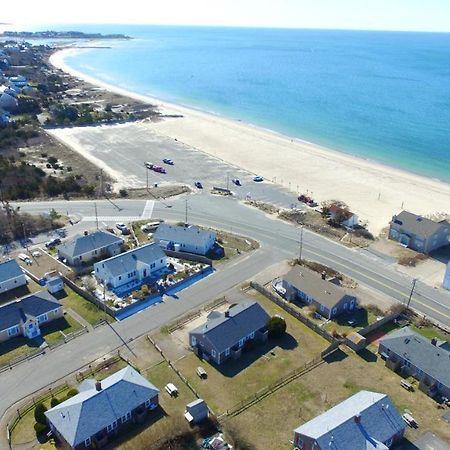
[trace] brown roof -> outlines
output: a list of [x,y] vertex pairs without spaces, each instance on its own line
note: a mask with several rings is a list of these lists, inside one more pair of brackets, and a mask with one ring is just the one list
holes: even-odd
[[316,301],[330,309],[334,307],[347,295],[351,295],[343,288],[327,280],[323,280],[320,274],[309,269],[303,266],[296,266],[282,278],[291,285],[311,297]]
[[427,238],[433,235],[437,232],[443,227],[446,226],[450,228],[450,223],[444,220],[437,222],[427,218],[411,213],[407,211],[402,211],[401,213],[393,217],[391,224],[396,224],[402,227],[404,231],[409,232],[409,233]]

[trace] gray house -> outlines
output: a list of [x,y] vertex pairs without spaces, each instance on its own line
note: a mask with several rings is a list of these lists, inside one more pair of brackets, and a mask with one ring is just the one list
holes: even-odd
[[198,399],[186,405],[186,409],[184,415],[187,421],[191,424],[196,424],[208,418],[209,412],[207,405],[203,399]]
[[303,450],[328,450],[332,449],[359,450],[387,450],[400,441],[403,437],[406,425],[396,408],[387,395],[368,391],[361,391],[294,430],[294,447]]
[[290,301],[300,300],[307,304],[313,305],[317,308],[317,312],[328,319],[335,317],[344,312],[354,310],[357,304],[357,300],[355,296],[349,294],[345,289],[331,281],[328,281],[325,276],[302,266],[303,267],[295,267],[282,278],[282,285],[286,290],[286,299]]
[[14,259],[10,259],[2,262],[0,262],[0,294],[9,291],[18,287],[26,285],[27,281],[24,273],[18,264]]
[[119,254],[121,251],[123,240],[111,233],[99,230],[93,233],[75,237],[75,238],[63,244],[58,247],[58,258],[66,260],[68,265],[73,266],[78,266],[87,264],[93,260],[110,257]]
[[429,253],[450,243],[450,222],[443,220],[437,222],[403,210],[401,213],[393,217],[390,223],[389,235],[389,239],[394,240],[407,247],[422,253]]
[[407,327],[405,327],[390,334],[379,342],[379,352],[386,361],[386,366],[392,370],[400,373],[404,376],[412,376],[419,380],[419,388],[432,397],[440,395],[450,398],[450,352],[443,347],[439,347],[436,339],[430,341]]
[[267,323],[270,317],[262,307],[255,301],[249,302],[247,301],[230,307],[225,313],[214,311],[209,314],[206,322],[189,333],[189,339],[190,345],[199,356],[205,359],[211,360],[218,364],[220,364],[232,357],[236,359],[241,356],[242,349],[246,341],[253,340],[260,342],[264,342],[268,339]]
[[130,422],[141,423],[149,410],[155,409],[159,403],[159,390],[131,367],[127,367],[106,378],[100,382],[92,379],[86,380],[80,384],[78,394],[45,412],[51,431],[63,446],[78,450],[89,448],[99,448],[106,444],[119,432],[123,425]]
[[17,336],[23,336],[31,339],[38,337],[41,333],[40,328],[45,324],[63,316],[63,309],[61,304],[52,295],[45,291],[41,291],[10,303],[0,307],[0,343]]
[[216,240],[216,233],[198,228],[194,226],[180,226],[163,223],[159,225],[159,226],[153,237],[155,242],[165,249],[197,254],[201,255],[205,255],[214,247]]

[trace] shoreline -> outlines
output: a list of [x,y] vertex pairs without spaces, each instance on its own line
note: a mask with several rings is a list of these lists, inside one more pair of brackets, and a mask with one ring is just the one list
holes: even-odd
[[[377,234],[388,222],[393,215],[401,210],[402,206],[418,214],[430,214],[438,212],[450,213],[450,183],[399,169],[377,162],[321,146],[301,139],[289,137],[278,132],[182,105],[173,104],[148,95],[138,94],[102,81],[71,68],[64,61],[66,54],[80,51],[77,47],[65,47],[52,54],[49,61],[52,65],[75,77],[107,90],[157,107],[161,114],[184,117],[163,117],[162,121],[146,125],[155,132],[175,139],[234,165],[289,187],[293,193],[298,193],[295,187],[301,185],[300,192],[313,194],[320,201],[334,199],[346,202],[352,210],[361,216]],[[377,209],[382,217],[383,222],[367,210],[366,203]],[[414,199],[412,188],[419,191]],[[430,210],[431,198],[435,206]],[[389,214],[379,210],[390,209]],[[255,161],[255,151],[259,159]]]

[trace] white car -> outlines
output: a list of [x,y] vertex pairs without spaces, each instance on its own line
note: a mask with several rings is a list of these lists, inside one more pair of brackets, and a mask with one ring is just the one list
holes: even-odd
[[41,252],[37,250],[36,250],[32,252],[32,256],[35,257],[39,257],[41,256]]
[[146,161],[148,162],[145,162],[145,167],[149,169],[153,169],[154,164],[150,162]]
[[172,383],[168,383],[165,387],[165,389],[168,393],[171,396],[175,397],[178,395],[178,391],[177,387],[173,384]]
[[20,253],[17,257],[28,265],[30,265],[32,264],[32,260],[29,257],[29,256],[23,253]]

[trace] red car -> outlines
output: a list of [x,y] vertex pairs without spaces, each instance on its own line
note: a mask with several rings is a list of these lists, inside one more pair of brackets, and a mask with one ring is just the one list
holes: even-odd
[[166,173],[166,169],[164,167],[158,166],[153,166],[153,171],[160,173]]

